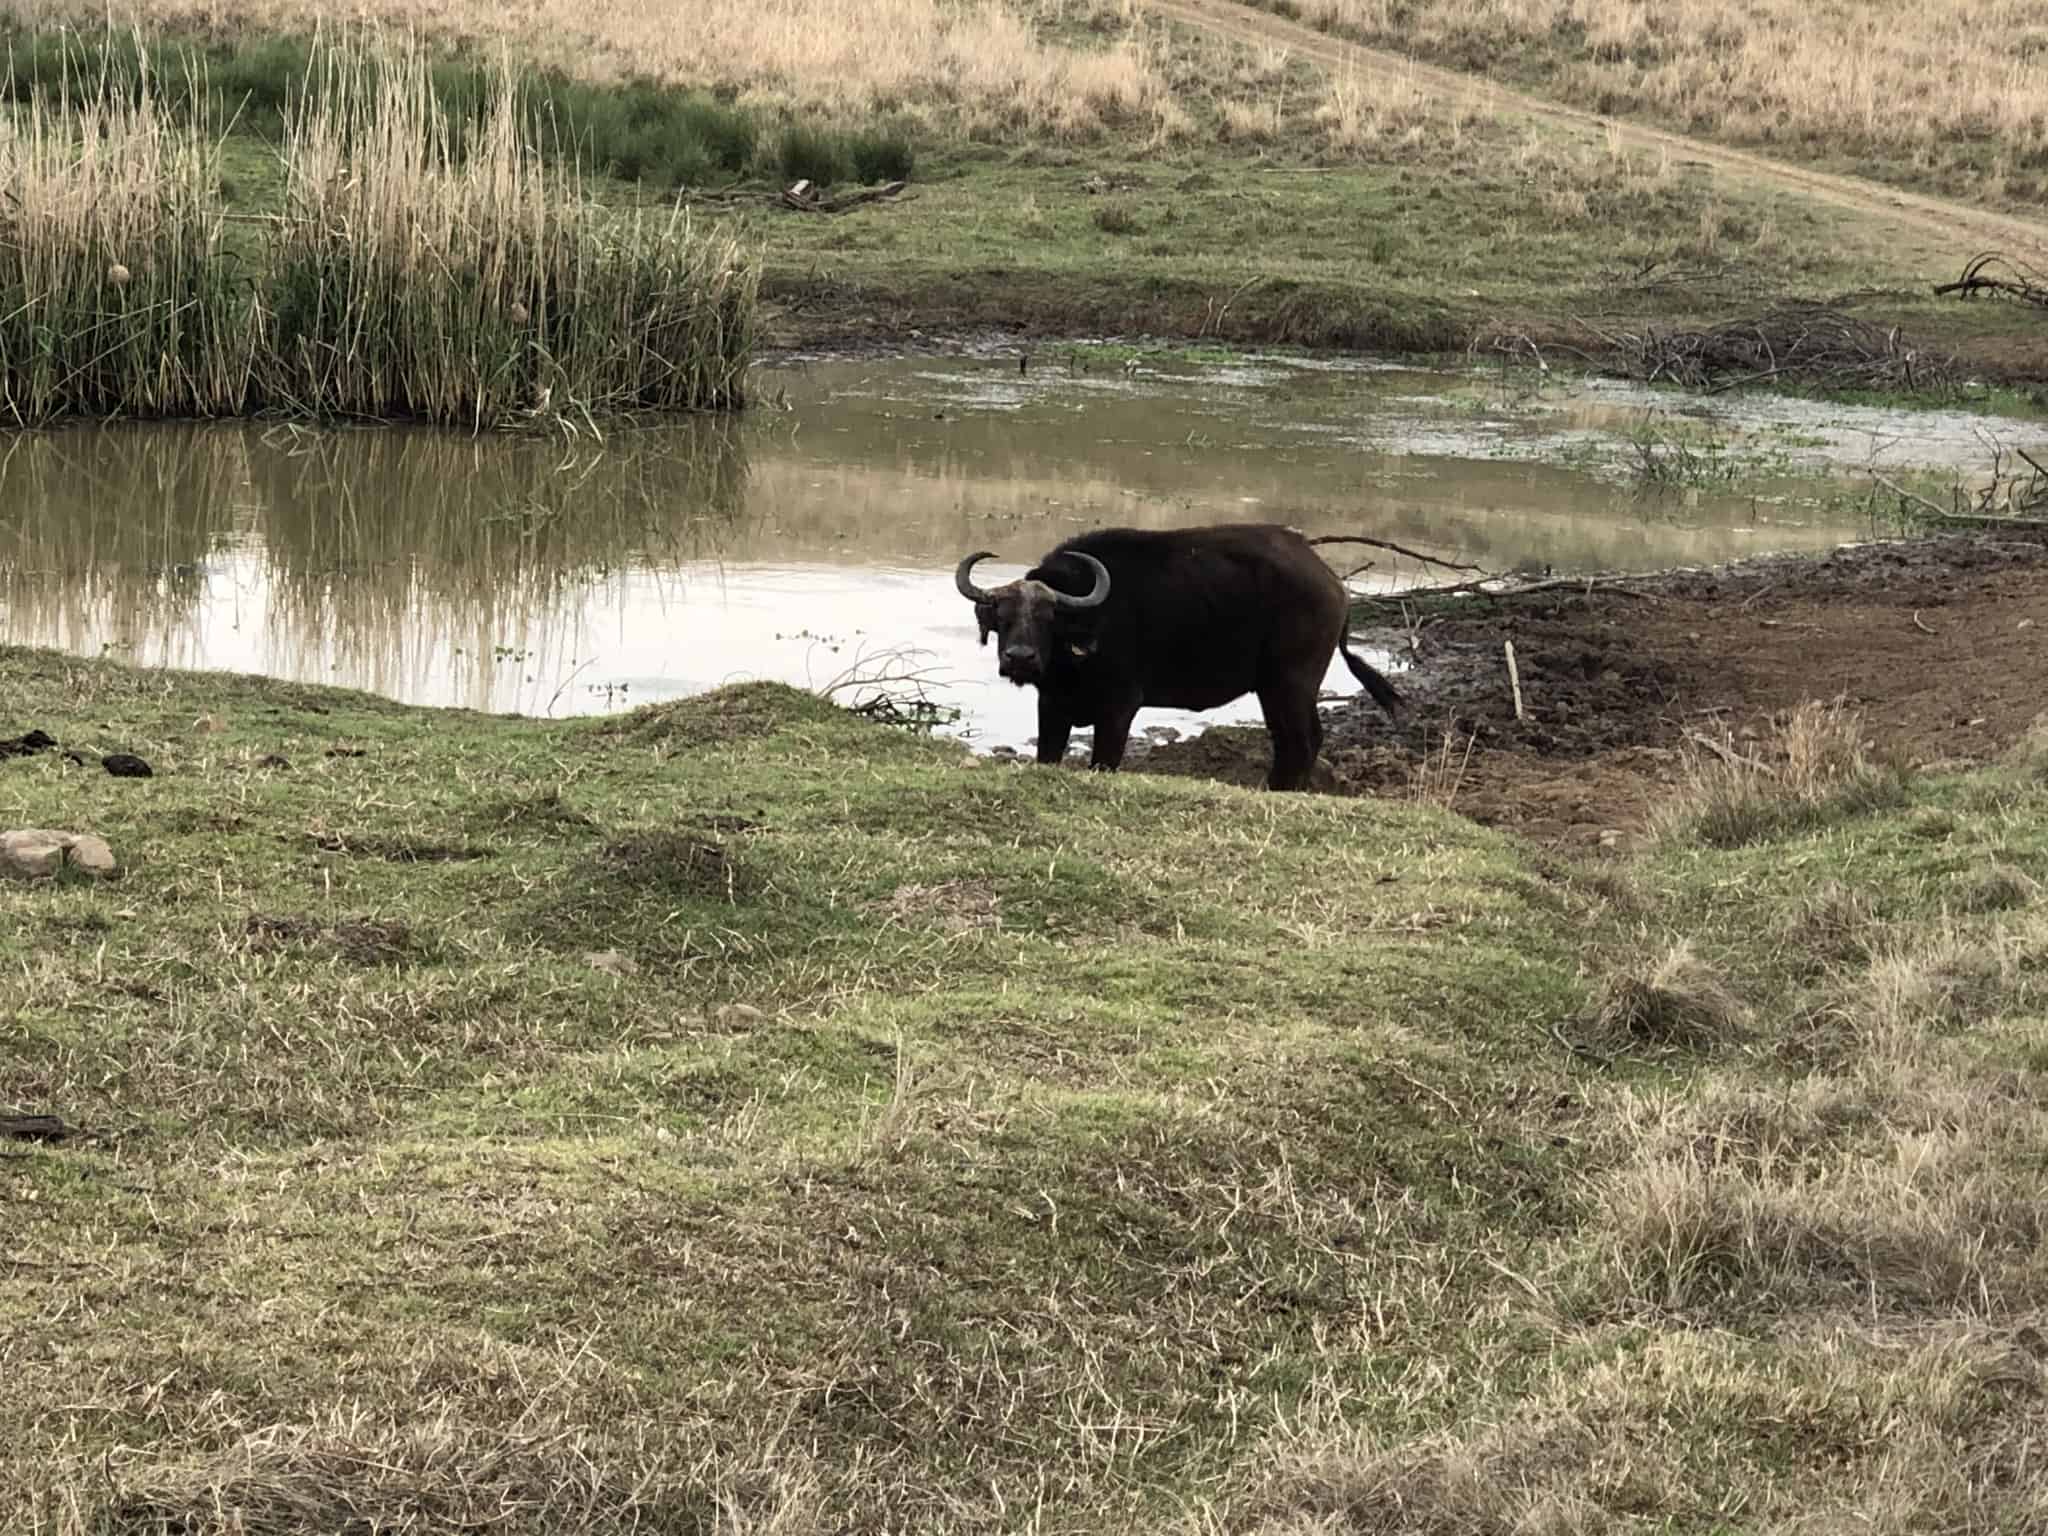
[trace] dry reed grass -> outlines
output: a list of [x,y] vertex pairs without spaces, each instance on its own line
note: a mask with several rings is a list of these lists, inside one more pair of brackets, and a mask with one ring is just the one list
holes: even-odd
[[1694,132],[1829,155],[1892,158],[1911,176],[1959,170],[1979,176],[1985,189],[2025,195],[2048,162],[2048,115],[2040,107],[2048,85],[2041,49],[2045,16],[2037,0],[1919,0],[1905,5],[1813,7],[1796,0],[1688,0],[1650,7],[1637,0],[1460,0],[1420,7],[1401,0],[1277,0],[1276,6],[1314,25],[1473,70],[1532,71],[1554,90],[1603,112],[1640,112]]
[[[721,82],[741,87],[743,100],[859,113],[907,108],[954,114],[971,133],[1024,130],[1082,139],[1113,128],[1171,134],[1187,125],[1162,66],[1163,36],[1141,25],[1129,0],[1060,0],[1044,8],[1055,22],[1118,34],[1105,47],[1083,48],[1045,40],[1029,7],[992,0],[960,7],[941,0],[692,0],[685,23],[673,6],[633,0],[596,7],[570,0],[537,0],[514,8],[456,0],[356,0],[342,13],[318,0],[139,0],[114,7],[116,17],[154,27],[219,33],[304,31],[345,18],[418,31],[438,38],[510,42],[525,56],[591,77],[649,77],[665,83]],[[30,26],[105,15],[66,0],[5,0],[0,15]]]
[[483,122],[463,134],[435,99],[424,48],[354,37],[320,52],[321,69],[288,130],[286,208],[250,263],[225,240],[216,155],[201,129],[152,90],[146,67],[137,93],[112,78],[75,82],[0,124],[0,171],[11,193],[0,231],[0,409],[22,424],[68,415],[209,416],[259,409],[411,418],[472,426],[573,421],[620,409],[718,409],[742,404],[759,273],[731,236],[694,231],[685,214],[616,216],[593,205],[577,172],[552,167],[526,139],[511,65],[501,63]]
[[293,126],[286,147],[286,206],[272,260],[279,374],[269,392],[312,414],[394,415],[484,426],[549,412],[721,408],[742,403],[758,273],[729,236],[698,236],[682,212],[620,219],[595,209],[575,172],[550,166],[527,144],[511,67],[501,64],[484,120],[463,146],[433,96],[425,50],[417,44],[368,51],[331,50],[312,105]]
[[136,99],[118,99],[80,79],[0,120],[0,181],[9,192],[0,215],[0,411],[17,424],[37,423],[62,414],[204,415],[238,408],[263,337],[251,296],[231,281],[219,256],[222,221],[216,155],[195,125],[175,123],[159,106],[153,82],[145,75]]

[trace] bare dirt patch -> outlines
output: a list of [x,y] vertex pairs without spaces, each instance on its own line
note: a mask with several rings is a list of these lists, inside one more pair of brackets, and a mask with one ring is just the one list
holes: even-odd
[[[1651,805],[1679,778],[1688,734],[1727,731],[1735,742],[1765,738],[1775,722],[1810,700],[1845,700],[1884,750],[1921,768],[1986,762],[2019,741],[2048,702],[2048,535],[2017,532],[1845,546],[1823,557],[1767,557],[1713,570],[1673,572],[1635,587],[1642,595],[1561,592],[1463,605],[1415,631],[1359,628],[1361,638],[1394,646],[1412,661],[1395,679],[1412,708],[1406,727],[1390,727],[1375,709],[1343,705],[1326,714],[1326,791],[1406,797],[1428,788],[1477,821],[1513,829],[1546,846],[1619,845],[1643,832]],[[1143,769],[1213,777],[1249,785],[1262,781],[1269,751],[1263,729],[1225,729],[1145,752]],[[1521,677],[1526,718],[1516,720],[1502,647],[1512,640]],[[1450,737],[1453,785],[1428,783]]]

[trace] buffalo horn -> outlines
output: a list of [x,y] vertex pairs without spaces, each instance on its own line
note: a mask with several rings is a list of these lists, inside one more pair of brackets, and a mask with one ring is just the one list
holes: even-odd
[[961,561],[956,569],[956,586],[962,596],[971,602],[980,603],[990,600],[991,593],[973,584],[970,573],[973,566],[981,560],[992,557],[992,552],[982,551],[968,556]]
[[1094,574],[1094,586],[1092,591],[1085,596],[1077,597],[1055,590],[1053,594],[1056,601],[1062,607],[1076,609],[1089,609],[1100,605],[1105,602],[1110,592],[1111,578],[1105,567],[1094,557],[1078,551],[1069,551],[1069,557],[1079,561],[1091,568]]

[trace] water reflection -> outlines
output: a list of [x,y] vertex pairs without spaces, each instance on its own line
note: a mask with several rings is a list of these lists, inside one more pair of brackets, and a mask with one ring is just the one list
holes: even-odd
[[[951,581],[952,562],[969,549],[994,549],[998,579],[1073,531],[1106,523],[1161,527],[1245,517],[1286,521],[1314,532],[1366,532],[1497,567],[1526,561],[1564,571],[1717,561],[1767,548],[1820,547],[1860,531],[1797,505],[1816,482],[1786,487],[1790,501],[1683,495],[1647,504],[1624,482],[1531,453],[1558,424],[1431,395],[1446,379],[1402,370],[1234,364],[1201,377],[1016,374],[1010,362],[834,364],[784,376],[794,409],[738,424],[711,419],[576,443],[381,429],[322,431],[249,425],[118,427],[11,436],[0,451],[0,640],[168,665],[253,671],[364,688],[412,702],[555,714],[636,705],[755,675],[814,685],[906,646],[983,740],[1021,742],[1033,732],[1031,697],[999,684]],[[1398,583],[1418,573],[1384,557],[1358,584]],[[1355,687],[1339,664],[1331,689]]]

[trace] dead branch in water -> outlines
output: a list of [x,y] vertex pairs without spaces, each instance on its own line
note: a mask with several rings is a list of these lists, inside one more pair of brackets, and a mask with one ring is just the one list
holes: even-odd
[[1418,552],[1393,542],[1362,535],[1326,535],[1310,538],[1307,542],[1313,546],[1332,544],[1357,544],[1381,549],[1448,570],[1463,572],[1482,572],[1485,568],[1475,565],[1450,561]]
[[1462,596],[1508,599],[1564,591],[1588,597],[1597,593],[1624,596],[1648,602],[1661,602],[1665,599],[1651,592],[1637,590],[1627,583],[1637,580],[1654,580],[1659,573],[1645,573],[1640,577],[1622,576],[1557,577],[1507,586],[1494,585],[1515,580],[1512,574],[1493,573],[1468,581],[1431,586],[1416,586],[1383,593],[1354,594],[1356,605],[1377,604],[1404,605],[1411,601]]
[[[1935,287],[1932,291],[1937,297],[1952,294],[1967,299],[1988,293],[2009,297],[2037,306],[2048,307],[2048,278],[2024,263],[1997,252],[1985,252],[1975,257],[1967,264],[1958,280]],[[2009,276],[1987,276],[1987,269],[2003,265],[2010,272]]]
[[1918,388],[1948,383],[1954,373],[1951,359],[1922,353],[1896,328],[1861,319],[1830,303],[1794,302],[1777,306],[1751,318],[1704,329],[1607,333],[1587,325],[1617,355],[1621,373],[1649,384],[1665,380],[1710,394],[1786,376],[1835,388]]

